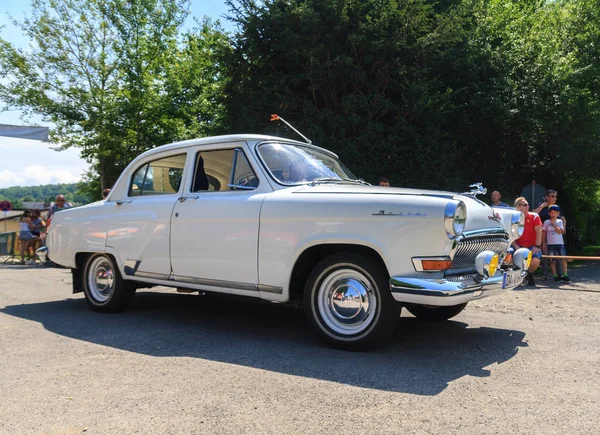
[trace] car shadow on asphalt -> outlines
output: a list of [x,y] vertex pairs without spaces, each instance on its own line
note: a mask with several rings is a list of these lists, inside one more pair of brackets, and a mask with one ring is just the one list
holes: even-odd
[[62,301],[8,306],[0,310],[5,314],[41,323],[48,331],[78,340],[157,357],[187,357],[198,358],[373,389],[423,395],[437,395],[451,382],[467,375],[485,377],[491,374],[485,367],[505,362],[517,354],[519,347],[527,346],[522,331],[482,327],[472,328],[460,321],[436,323],[421,322],[411,317],[402,317],[394,334],[385,346],[365,352],[349,352],[324,346],[310,331],[302,311],[275,304],[239,301],[222,297],[144,292],[137,293],[135,308],[122,313],[101,314],[90,311],[84,299],[78,297]]

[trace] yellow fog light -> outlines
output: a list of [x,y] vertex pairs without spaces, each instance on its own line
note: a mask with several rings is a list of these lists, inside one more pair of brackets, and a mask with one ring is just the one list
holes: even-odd
[[499,260],[498,255],[492,251],[483,251],[477,255],[475,262],[476,270],[480,275],[490,277],[494,275],[498,266]]
[[497,254],[493,256],[488,267],[488,273],[490,277],[495,275],[496,271],[498,267],[499,259],[499,258]]
[[527,270],[531,263],[532,257],[532,253],[529,249],[525,248],[520,248],[514,252],[513,257],[513,262],[515,266],[523,270]]

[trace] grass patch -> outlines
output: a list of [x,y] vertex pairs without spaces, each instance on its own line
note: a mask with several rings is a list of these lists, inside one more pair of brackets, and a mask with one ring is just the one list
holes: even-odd
[[584,246],[583,250],[581,255],[588,256],[600,256],[600,246]]

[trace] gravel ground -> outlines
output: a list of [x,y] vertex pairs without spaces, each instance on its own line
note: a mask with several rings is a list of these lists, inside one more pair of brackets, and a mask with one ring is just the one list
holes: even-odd
[[182,294],[163,288],[138,292],[135,309],[119,314],[98,314],[90,311],[81,295],[71,295],[69,270],[21,266],[0,266],[0,434],[249,433],[279,434],[296,433],[376,434],[417,433],[487,433],[570,434],[598,433],[600,414],[600,263],[571,268],[572,285],[542,282],[534,289],[525,287],[473,303],[453,321],[435,324],[420,322],[405,312],[388,346],[371,352],[353,353],[326,348],[311,333],[300,311],[272,304],[250,303],[215,297]]

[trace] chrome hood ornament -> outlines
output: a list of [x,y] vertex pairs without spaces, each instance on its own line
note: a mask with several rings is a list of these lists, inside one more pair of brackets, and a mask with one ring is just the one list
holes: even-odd
[[487,193],[487,189],[483,186],[481,182],[476,183],[472,184],[468,187],[474,188],[468,192],[463,192],[462,195],[469,196],[475,198],[478,194],[484,195]]

